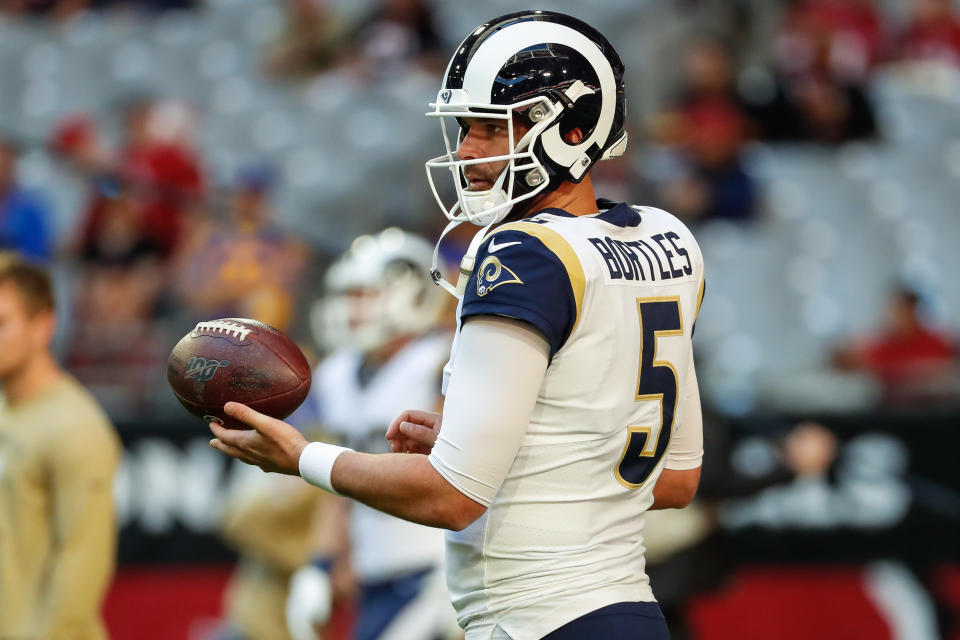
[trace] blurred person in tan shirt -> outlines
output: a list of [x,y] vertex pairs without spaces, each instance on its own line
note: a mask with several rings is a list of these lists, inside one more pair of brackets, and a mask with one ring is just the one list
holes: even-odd
[[94,640],[107,637],[99,608],[115,564],[116,533],[111,485],[119,459],[120,444],[111,424],[91,395],[59,367],[49,347],[56,324],[50,278],[43,270],[10,253],[0,252],[0,640]]
[[222,637],[249,640],[290,640],[284,613],[292,574],[309,560],[318,496],[314,488],[293,478],[243,469],[244,476],[226,500],[220,532],[225,541],[239,554],[238,564],[225,593],[225,609],[230,628]]

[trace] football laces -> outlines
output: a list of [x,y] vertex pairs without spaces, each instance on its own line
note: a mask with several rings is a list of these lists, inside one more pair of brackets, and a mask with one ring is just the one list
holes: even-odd
[[195,334],[216,334],[227,335],[243,341],[253,330],[240,324],[223,321],[205,321],[197,324],[194,330]]

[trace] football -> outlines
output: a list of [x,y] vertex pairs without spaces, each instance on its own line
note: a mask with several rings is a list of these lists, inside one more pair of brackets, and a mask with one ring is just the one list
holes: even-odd
[[215,421],[231,428],[249,428],[226,415],[222,409],[227,401],[241,402],[260,412],[279,419],[287,418],[304,400],[310,389],[311,373],[307,360],[295,343],[277,329],[255,320],[239,318],[224,318],[199,323],[174,346],[167,363],[167,377],[174,394],[187,410],[208,422]]

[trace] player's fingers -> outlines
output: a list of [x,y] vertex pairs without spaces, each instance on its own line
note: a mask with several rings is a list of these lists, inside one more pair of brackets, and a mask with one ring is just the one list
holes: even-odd
[[414,420],[413,415],[419,412],[412,410],[405,410],[395,417],[388,427],[385,437],[391,444],[393,452],[401,452],[405,450],[403,446],[404,437],[399,428],[402,423],[407,421]]
[[242,430],[238,429],[230,429],[211,421],[209,425],[214,435],[223,443],[245,452],[248,454],[255,452],[258,448],[262,446],[264,439],[257,431],[249,429]]
[[408,410],[401,414],[403,417],[403,421],[415,423],[427,427],[434,430],[440,421],[440,414],[432,412],[417,410]]
[[412,422],[402,422],[399,426],[400,432],[418,444],[426,446],[432,446],[435,442],[437,436],[436,432],[426,426]]
[[415,448],[419,448],[419,445],[414,441],[399,432],[399,427],[393,437],[388,440],[391,448],[391,452],[396,453],[409,453]]
[[389,444],[390,442],[391,452],[396,453],[403,452],[403,446],[401,441],[398,437],[393,439],[389,438],[388,439]]
[[277,420],[271,417],[256,411],[248,406],[237,402],[227,402],[224,407],[225,413],[239,421],[252,427],[258,432],[268,435],[275,430]]
[[244,451],[234,446],[225,443],[216,437],[215,439],[210,440],[210,446],[215,449],[225,454],[238,459],[248,464],[256,464]]
[[403,412],[392,420],[386,431],[385,438],[389,441],[391,441],[399,435],[399,424],[407,418],[405,416],[406,412]]
[[223,443],[233,446],[241,444],[242,437],[245,433],[244,431],[229,429],[214,421],[210,421],[208,425],[211,431],[216,438]]
[[411,440],[406,436],[400,432],[398,427],[395,433],[390,436],[387,439],[390,444],[392,452],[405,452],[411,445]]

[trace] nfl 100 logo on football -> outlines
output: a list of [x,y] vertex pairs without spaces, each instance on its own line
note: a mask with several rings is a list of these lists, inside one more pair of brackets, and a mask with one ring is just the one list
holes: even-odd
[[206,359],[202,357],[192,356],[188,361],[184,374],[184,379],[193,379],[195,391],[199,394],[203,393],[204,384],[212,378],[220,368],[226,367],[230,364],[229,360]]

